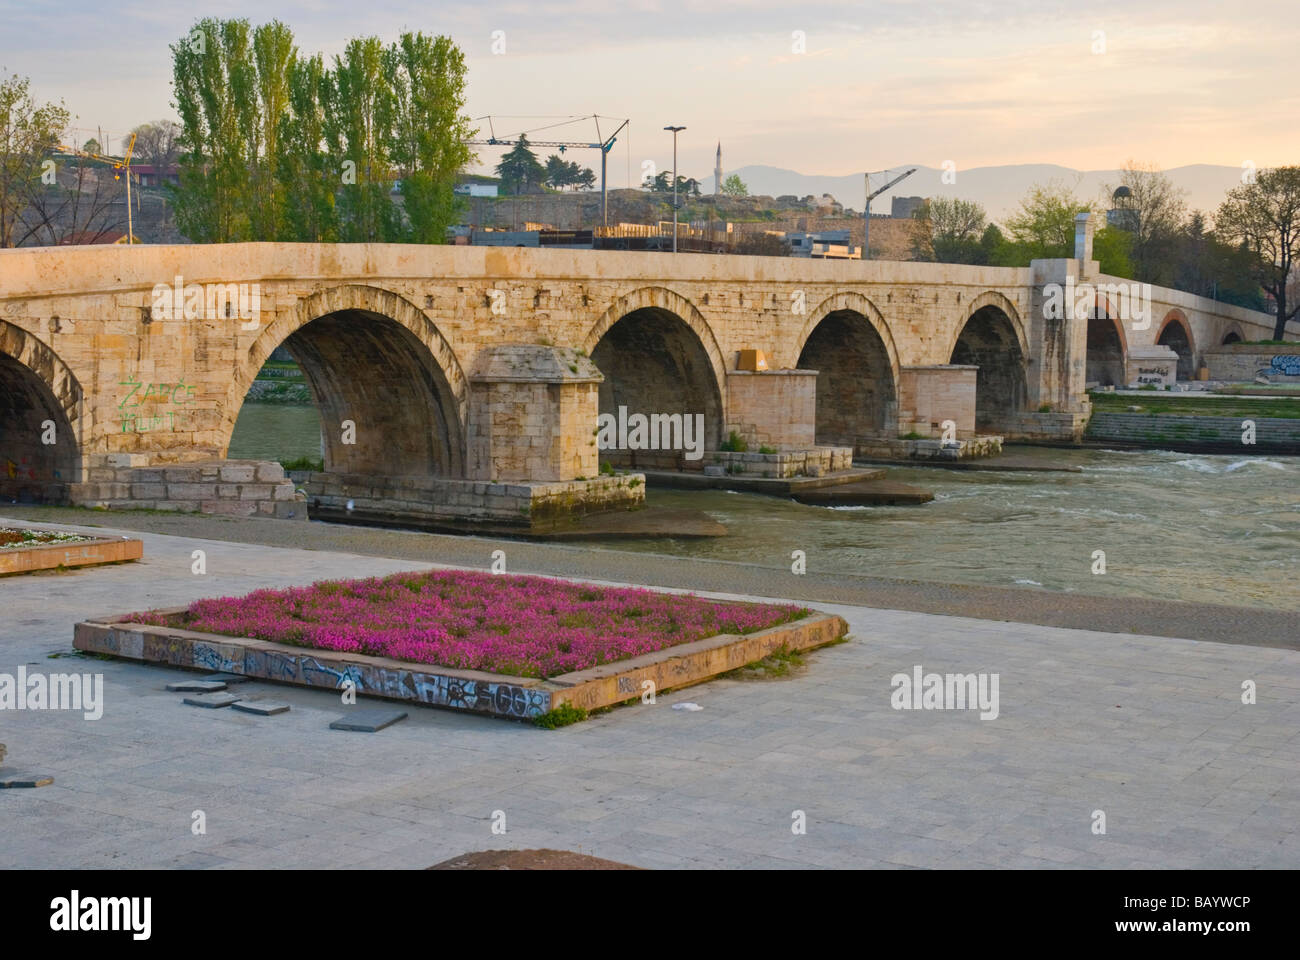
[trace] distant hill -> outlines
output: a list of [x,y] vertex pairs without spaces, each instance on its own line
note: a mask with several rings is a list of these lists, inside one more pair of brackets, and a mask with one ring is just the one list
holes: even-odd
[[[942,169],[917,165],[917,172],[872,201],[872,212],[889,214],[891,196],[953,196],[980,202],[993,219],[1000,219],[1017,209],[1022,198],[1032,186],[1058,180],[1070,187],[1080,199],[1101,200],[1105,183],[1119,183],[1119,170],[1081,171],[1053,164],[1026,164],[957,169],[955,184],[942,184]],[[816,176],[764,165],[752,165],[733,170],[724,170],[724,176],[738,174],[753,194],[776,196],[791,194],[798,196],[830,194],[847,207],[862,211],[865,193],[862,173],[839,176]],[[1228,189],[1239,184],[1242,170],[1238,167],[1198,164],[1165,170],[1175,185],[1187,191],[1185,198],[1189,209],[1199,209],[1212,216]],[[712,175],[700,184],[703,192],[712,193],[714,182]],[[887,174],[872,176],[873,189],[888,179]],[[912,164],[901,164],[892,171],[894,176]]]

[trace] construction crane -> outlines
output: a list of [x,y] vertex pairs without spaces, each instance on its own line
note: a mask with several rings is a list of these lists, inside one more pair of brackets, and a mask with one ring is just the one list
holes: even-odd
[[67,154],[81,158],[94,160],[110,164],[114,170],[114,180],[121,180],[123,171],[126,175],[128,225],[127,242],[129,246],[134,244],[130,169],[136,137],[134,131],[130,135],[124,158],[120,158],[92,153],[77,149],[64,146],[60,146],[60,150]]
[[[563,141],[527,140],[530,146],[550,148],[556,148],[563,154],[568,148],[597,149],[601,151],[601,199],[602,223],[607,226],[607,192],[606,179],[607,157],[615,142],[619,133],[630,123],[630,119],[624,119],[617,129],[607,138],[599,139],[595,142],[585,141]],[[487,121],[489,129],[489,137],[485,139],[471,139],[464,142],[470,145],[493,146],[515,146],[526,136],[527,130],[518,137],[496,137],[493,116],[477,117],[473,122]],[[588,117],[572,117],[559,124],[549,125],[553,127],[588,119],[595,121],[598,138],[601,138],[599,115],[592,115]]]
[[[898,176],[892,179],[874,192],[870,189],[870,179],[871,173],[864,174],[867,195],[865,204],[864,223],[864,239],[862,260],[869,259],[869,240],[870,206],[872,200],[909,176],[916,172],[917,168],[910,168]],[[875,171],[875,173],[889,173],[889,170]]]

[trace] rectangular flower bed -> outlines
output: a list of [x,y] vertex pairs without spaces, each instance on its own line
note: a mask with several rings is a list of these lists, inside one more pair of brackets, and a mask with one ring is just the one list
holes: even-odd
[[789,604],[734,603],[635,588],[602,587],[543,578],[454,571],[422,571],[361,580],[320,582],[309,587],[256,591],[244,597],[200,600],[187,607],[102,618],[77,625],[75,645],[83,650],[319,686],[339,687],[351,681],[358,692],[511,716],[536,717],[566,703],[591,709],[639,696],[646,678],[659,690],[691,683],[762,658],[776,648],[804,649],[836,640],[848,630],[844,621]]
[[0,576],[41,570],[119,562],[140,559],[142,555],[142,540],[127,538],[106,538],[44,529],[0,527]]

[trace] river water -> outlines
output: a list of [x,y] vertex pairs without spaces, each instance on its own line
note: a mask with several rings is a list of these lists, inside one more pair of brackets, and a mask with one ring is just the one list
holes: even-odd
[[[805,551],[807,571],[975,584],[1022,585],[1101,595],[1173,599],[1300,611],[1300,458],[1018,447],[1014,452],[1050,465],[1077,465],[1082,473],[975,471],[889,466],[888,478],[933,490],[935,501],[915,507],[816,507],[765,496],[717,491],[649,490],[649,503],[702,509],[728,527],[728,537],[703,540],[654,539],[598,542],[591,549],[618,549],[759,564],[789,570],[793,550]],[[318,420],[314,408],[247,403],[241,413],[229,456],[267,459],[320,456]],[[1097,550],[1104,551],[1105,574],[1093,572]]]

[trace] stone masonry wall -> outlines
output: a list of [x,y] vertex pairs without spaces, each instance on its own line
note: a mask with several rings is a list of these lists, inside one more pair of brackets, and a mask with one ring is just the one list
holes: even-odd
[[71,502],[84,506],[106,508],[147,509],[235,516],[266,516],[284,519],[307,519],[306,504],[296,501],[294,484],[286,478],[281,464],[263,461],[224,461],[191,463],[180,465],[137,466],[140,455],[114,454],[88,470],[89,480],[71,487]]

